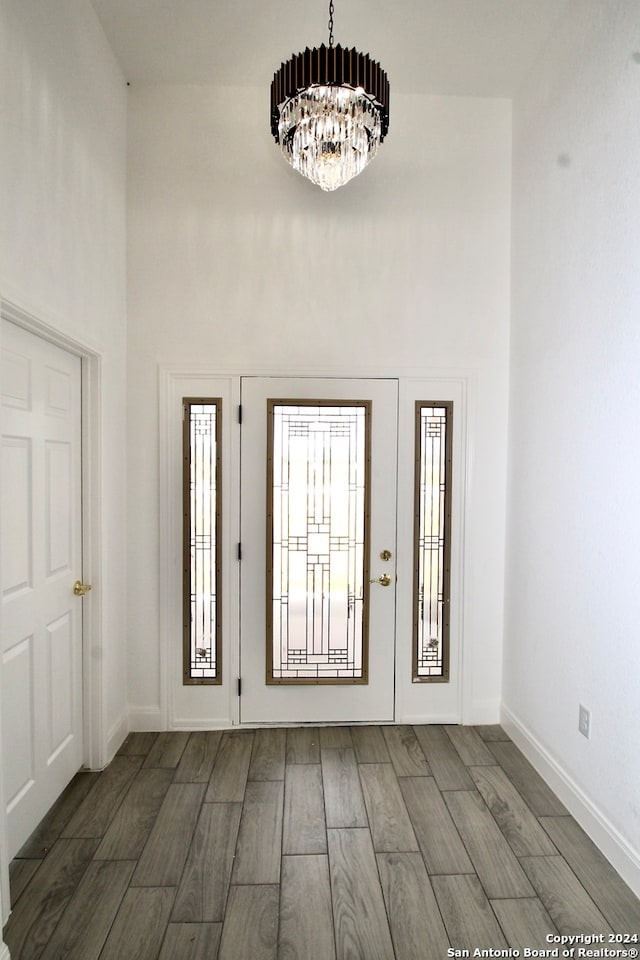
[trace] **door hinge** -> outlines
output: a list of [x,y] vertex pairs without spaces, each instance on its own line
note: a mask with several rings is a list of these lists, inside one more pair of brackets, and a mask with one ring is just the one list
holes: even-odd
[[242,404],[238,405],[238,424],[242,424]]
[[240,561],[242,560],[242,547],[241,542],[238,542],[237,547],[237,560]]
[[237,694],[239,698],[241,696],[242,688],[242,679],[238,677],[237,682]]

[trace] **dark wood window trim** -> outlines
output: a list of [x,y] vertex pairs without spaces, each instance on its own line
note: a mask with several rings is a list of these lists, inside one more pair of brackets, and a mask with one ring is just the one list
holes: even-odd
[[[221,604],[221,449],[222,398],[185,397],[182,402],[183,406],[183,685],[220,685],[222,681]],[[210,561],[212,565],[209,586],[213,588],[215,614],[206,626],[203,621],[203,631],[208,630],[210,647],[213,656],[206,657],[203,646],[203,662],[207,664],[200,669],[193,663],[191,655],[194,633],[197,629],[194,616],[194,585],[192,581],[193,562],[192,523],[194,508],[194,492],[192,480],[192,465],[196,456],[192,441],[192,429],[193,407],[204,406],[215,408],[215,464],[212,459],[207,466],[203,464],[203,472],[213,469],[215,502],[211,505],[209,517],[210,527],[205,536],[213,543]],[[204,619],[202,607],[198,614]],[[203,675],[209,669],[210,675]]]
[[[369,586],[370,499],[371,479],[371,400],[312,399],[272,399],[267,400],[267,497],[266,558],[266,685],[301,685],[355,685],[368,683]],[[305,407],[356,407],[364,410],[364,503],[363,564],[362,663],[360,675],[356,677],[280,678],[274,676],[273,649],[274,624],[273,619],[274,519],[273,497],[274,469],[273,459],[274,439],[274,409],[281,405]]]
[[[414,503],[414,621],[412,653],[412,677],[414,682],[449,682],[450,635],[451,530],[453,401],[417,401],[415,405],[415,470]],[[437,562],[437,636],[432,636],[435,662],[433,667],[420,667],[421,647],[424,651],[424,613],[426,600],[420,574],[422,557],[420,543],[421,529],[422,417],[422,411],[434,408],[444,412],[444,449],[441,453],[438,469],[444,471],[444,482],[440,481],[441,497],[439,508],[442,512],[442,522],[439,526],[440,543]],[[433,670],[432,674],[426,675],[426,669]],[[434,556],[432,552],[430,563],[434,563]]]

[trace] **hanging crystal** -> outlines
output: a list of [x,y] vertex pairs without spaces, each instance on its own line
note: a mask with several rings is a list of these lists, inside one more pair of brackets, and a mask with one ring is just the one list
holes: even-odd
[[331,191],[343,185],[360,173],[375,156],[380,142],[381,128],[379,111],[361,88],[354,89],[347,86],[318,85],[310,87],[287,101],[281,109],[278,128],[281,149],[285,157],[296,170],[326,191]]

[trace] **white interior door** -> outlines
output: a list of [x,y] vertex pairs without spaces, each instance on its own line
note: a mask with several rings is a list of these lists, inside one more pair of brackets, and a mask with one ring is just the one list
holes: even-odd
[[240,722],[247,723],[386,721],[394,720],[397,422],[397,380],[247,378],[242,378],[241,521],[242,560],[241,565]]
[[2,322],[2,373],[1,527],[3,771],[8,830],[9,858],[15,853],[82,764],[82,600],[73,593],[74,580],[82,577],[81,531],[81,359],[8,322]]

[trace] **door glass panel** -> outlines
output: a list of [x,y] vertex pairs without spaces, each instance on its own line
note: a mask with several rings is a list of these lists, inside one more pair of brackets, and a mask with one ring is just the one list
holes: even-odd
[[370,403],[366,401],[268,400],[267,623],[267,683],[367,683],[368,511],[370,460]]
[[184,508],[184,627],[183,682],[187,684],[221,683],[220,640],[220,506],[220,437],[221,399],[184,398],[183,402],[184,462],[183,486]]
[[413,670],[414,681],[447,681],[449,674],[449,594],[450,572],[449,554],[451,467],[451,422],[452,406],[451,402],[433,403],[417,402],[416,408],[415,540],[414,547],[415,564],[414,579],[415,588],[414,607],[415,620]]

